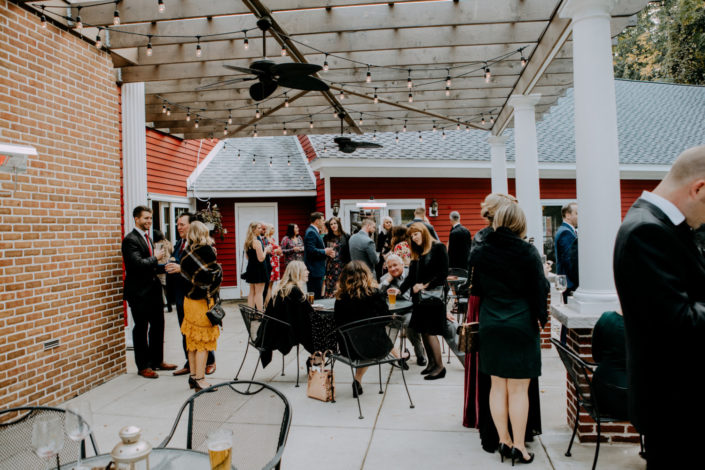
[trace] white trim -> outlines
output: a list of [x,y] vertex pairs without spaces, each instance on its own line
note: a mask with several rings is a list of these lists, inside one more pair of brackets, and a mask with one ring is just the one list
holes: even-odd
[[542,206],[558,206],[562,207],[564,205],[568,203],[577,203],[577,198],[568,198],[564,199],[541,199],[540,201]]
[[184,196],[164,195],[157,193],[148,193],[148,198],[153,201],[166,202],[178,204],[182,204],[186,207],[191,207],[191,198]]
[[[317,194],[316,190],[304,190],[300,191],[204,191],[198,193],[198,197],[203,198],[255,198],[288,197],[315,197]],[[193,189],[188,191],[189,196],[195,197]]]
[[[193,190],[194,183],[200,175],[205,169],[208,165],[215,157],[220,150],[224,147],[226,140],[220,140],[212,149],[203,161],[200,162],[187,179],[186,185],[189,190]],[[200,139],[201,141],[199,145],[202,146],[203,139]],[[198,157],[200,157],[200,146],[199,151]]]
[[324,207],[325,215],[326,219],[330,219],[332,215],[331,188],[331,180],[329,176],[324,176]]
[[37,151],[33,146],[21,145],[14,144],[0,143],[0,153],[15,155],[20,156],[37,156]]

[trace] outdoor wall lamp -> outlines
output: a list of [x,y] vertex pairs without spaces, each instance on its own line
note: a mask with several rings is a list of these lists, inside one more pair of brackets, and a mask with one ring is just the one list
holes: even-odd
[[438,215],[438,203],[436,199],[433,199],[429,209],[429,217],[437,217]]
[[337,217],[340,209],[340,205],[339,200],[335,200],[333,203],[332,208],[333,216]]

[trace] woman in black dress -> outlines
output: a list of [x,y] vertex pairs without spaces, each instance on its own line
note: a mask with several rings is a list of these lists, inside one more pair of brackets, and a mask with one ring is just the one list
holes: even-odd
[[[536,378],[541,374],[540,329],[547,321],[547,296],[550,289],[539,254],[534,246],[522,240],[526,232],[526,221],[524,213],[517,204],[508,204],[499,208],[495,214],[493,223],[494,231],[488,234],[484,243],[470,254],[473,270],[472,293],[481,298],[479,340],[481,345],[480,371],[491,376],[490,409],[499,437],[501,458],[509,457],[522,463],[530,463],[534,456],[526,450],[524,438],[529,409],[528,389],[531,378]],[[509,433],[509,418],[514,437]]]
[[350,260],[350,254],[348,245],[349,235],[343,231],[342,225],[339,218],[333,217],[325,222],[327,232],[323,238],[324,243],[326,247],[334,248],[335,252],[334,256],[326,258],[326,272],[324,282],[325,291],[323,297],[332,298],[335,296],[336,288],[339,276],[343,268]]
[[435,380],[445,377],[446,371],[442,361],[441,348],[437,336],[444,333],[446,321],[446,310],[444,298],[449,263],[447,251],[445,245],[432,238],[428,230],[423,223],[413,223],[407,231],[411,247],[411,262],[408,275],[400,287],[402,293],[411,288],[413,307],[409,327],[415,331],[422,334],[422,338],[429,360],[428,366],[421,372],[427,380]]
[[265,284],[269,281],[269,275],[266,270],[265,261],[266,257],[271,251],[271,245],[264,249],[262,241],[258,238],[262,231],[262,224],[259,222],[252,222],[249,226],[243,250],[246,254],[248,260],[245,275],[245,281],[249,283],[248,306],[253,307],[260,311],[263,311],[263,296]]

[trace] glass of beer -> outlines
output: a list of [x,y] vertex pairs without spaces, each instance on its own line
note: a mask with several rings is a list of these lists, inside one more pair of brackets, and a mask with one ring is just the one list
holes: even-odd
[[388,297],[388,301],[390,305],[395,305],[396,301],[397,289],[393,288],[391,288],[387,290]]
[[313,305],[315,296],[314,292],[308,292],[307,294],[309,303],[312,305]]
[[228,429],[220,429],[208,435],[207,444],[210,461],[210,466],[211,470],[230,470],[232,466],[232,430]]

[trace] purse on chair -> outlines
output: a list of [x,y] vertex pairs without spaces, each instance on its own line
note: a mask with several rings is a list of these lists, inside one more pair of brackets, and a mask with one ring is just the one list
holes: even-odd
[[310,356],[309,360],[310,364],[310,368],[308,372],[307,395],[308,397],[325,402],[333,401],[335,398],[335,388],[334,375],[332,370],[326,367],[333,352],[328,350],[323,353],[317,351]]

